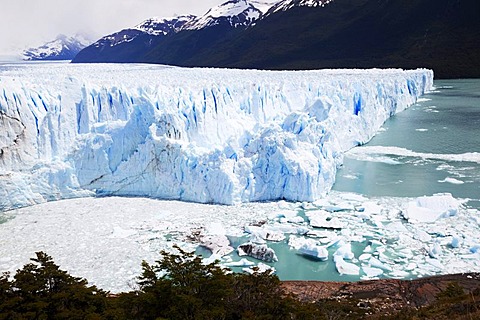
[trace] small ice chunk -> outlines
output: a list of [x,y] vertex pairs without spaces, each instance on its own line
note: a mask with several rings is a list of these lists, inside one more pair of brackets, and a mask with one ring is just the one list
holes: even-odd
[[254,266],[255,264],[255,263],[248,260],[244,258],[240,259],[242,260],[231,262],[225,263],[222,265],[229,267],[245,267]]
[[405,226],[401,221],[395,221],[397,222],[393,222],[385,226],[385,228],[386,230],[391,231],[398,233],[404,234],[408,234],[409,232],[407,228]]
[[366,276],[369,278],[377,277],[383,274],[383,270],[378,268],[370,267],[366,266],[362,266],[362,269]]
[[226,231],[224,227],[221,223],[216,222],[212,222],[205,227],[205,232],[206,234],[215,235],[225,235],[226,233]]
[[412,271],[416,269],[418,268],[416,267],[418,267],[416,263],[412,262],[411,262],[403,269],[406,271]]
[[226,255],[230,253],[235,250],[230,246],[230,242],[226,236],[217,234],[218,235],[209,235],[203,236],[200,238],[200,242],[202,246],[206,248],[212,252],[212,254],[222,256]]
[[434,267],[440,271],[444,270],[445,268],[443,264],[436,259],[428,258],[427,257],[426,262]]
[[428,252],[430,257],[433,258],[438,259],[438,258],[442,253],[443,251],[439,243],[435,243],[430,247]]
[[274,230],[273,228],[264,228],[256,226],[246,226],[245,229],[246,232],[252,234],[250,235],[256,236],[268,241],[274,241],[278,242],[284,240],[285,236],[282,232],[278,230]]
[[341,229],[345,226],[341,223],[337,217],[332,217],[331,213],[327,211],[323,210],[315,210],[313,211],[308,211],[305,213],[309,221],[311,226],[315,228],[336,229]]
[[465,182],[461,180],[455,178],[449,177],[448,177],[443,180],[438,180],[439,183],[448,183],[460,185],[460,184],[464,184]]
[[370,259],[372,255],[368,253],[363,253],[365,254],[360,255],[358,259],[361,261],[369,260]]
[[431,223],[436,221],[440,218],[457,215],[461,202],[448,193],[444,194],[439,194],[428,197],[426,196],[418,198],[414,201],[409,202],[407,208],[403,212],[404,217],[411,223]]
[[318,259],[322,261],[324,261],[328,260],[328,255],[329,255],[328,251],[324,246],[310,245],[308,243],[304,243],[298,250],[301,254],[313,257]]
[[431,235],[430,235],[425,231],[420,229],[416,229],[418,230],[415,230],[413,235],[414,239],[416,239],[422,242],[428,242],[432,239]]
[[369,260],[368,262],[371,267],[373,267],[381,269],[387,271],[392,271],[392,268],[389,266],[383,263],[378,259],[372,256]]
[[398,279],[402,279],[407,277],[411,274],[405,271],[400,270],[396,270],[394,271],[389,273],[389,275],[393,278]]
[[461,246],[462,241],[460,237],[454,236],[453,238],[452,236],[452,241],[450,242],[450,246],[453,248],[457,248]]
[[469,249],[471,253],[475,253],[480,252],[480,244],[475,244],[477,245],[474,245]]
[[340,275],[359,275],[360,273],[360,267],[352,263],[348,262],[345,261],[342,256],[338,255],[335,255],[334,258],[335,265],[337,270]]
[[276,272],[275,268],[270,266],[263,263],[260,263],[256,266],[255,266],[248,268],[243,268],[242,271],[243,271],[250,274],[259,273],[270,272],[268,273],[272,274]]
[[286,221],[287,222],[299,224],[305,222],[304,218],[303,218],[299,216],[294,216],[296,217],[286,218],[285,217]]
[[113,231],[109,238],[113,238],[124,239],[129,237],[137,233],[135,230],[126,229],[120,228],[122,227],[115,226]]
[[349,211],[354,211],[355,209],[352,203],[348,202],[344,202],[344,203],[337,204],[333,204],[327,205],[322,206],[324,210],[328,211],[329,212]]
[[305,210],[314,209],[316,208],[314,204],[309,202],[304,202],[301,204],[301,208]]
[[270,262],[279,261],[273,249],[270,248],[265,245],[261,245],[249,242],[243,244],[238,247],[238,252],[239,256],[250,256],[256,259],[265,261]]
[[340,256],[344,259],[350,260],[354,258],[354,255],[352,251],[351,244],[349,243],[342,243],[334,254],[334,256]]

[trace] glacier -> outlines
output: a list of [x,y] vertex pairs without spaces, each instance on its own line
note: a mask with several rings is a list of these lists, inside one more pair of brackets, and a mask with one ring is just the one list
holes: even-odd
[[432,88],[433,71],[425,69],[274,71],[187,68],[153,65],[51,64],[14,64],[0,66],[0,211],[61,199],[94,196],[137,196],[194,202],[226,204],[283,199],[293,201],[315,201],[325,195],[334,183],[336,170],[342,164],[344,152],[370,140],[388,117],[414,104],[420,96]]

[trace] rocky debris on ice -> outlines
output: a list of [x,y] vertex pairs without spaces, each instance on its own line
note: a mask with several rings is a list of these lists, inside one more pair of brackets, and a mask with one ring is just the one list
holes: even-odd
[[199,240],[200,244],[204,247],[211,251],[213,255],[223,256],[227,255],[234,251],[234,248],[230,246],[230,242],[228,238],[224,235],[220,235],[209,235],[201,236]]
[[249,242],[250,243],[245,243],[237,247],[237,251],[239,256],[249,256],[254,258],[260,260],[268,262],[274,262],[279,261],[277,257],[274,250],[268,247],[267,245],[257,244]]

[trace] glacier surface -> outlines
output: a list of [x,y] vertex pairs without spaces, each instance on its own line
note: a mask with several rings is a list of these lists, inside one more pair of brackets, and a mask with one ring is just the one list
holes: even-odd
[[54,200],[94,195],[137,196],[208,203],[232,204],[244,202],[284,199],[295,201],[315,201],[327,193],[333,185],[337,168],[342,162],[344,152],[371,139],[387,118],[415,103],[420,96],[432,87],[433,71],[422,69],[407,71],[395,69],[379,70],[266,71],[186,68],[151,65],[20,64],[0,66],[0,211]]

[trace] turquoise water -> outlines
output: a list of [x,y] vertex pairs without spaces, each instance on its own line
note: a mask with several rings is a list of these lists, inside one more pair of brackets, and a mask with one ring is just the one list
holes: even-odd
[[[366,146],[392,146],[424,154],[455,155],[480,151],[480,79],[472,80],[457,80],[435,81],[435,91],[423,97],[423,101],[388,120],[384,125],[385,131],[380,132]],[[442,159],[425,159],[418,157],[397,155],[387,156],[390,161],[379,162],[384,155],[374,155],[370,161],[360,161],[347,155],[343,166],[338,172],[334,190],[355,192],[368,196],[388,196],[413,197],[448,192],[455,197],[472,199],[467,204],[475,208],[480,208],[480,166],[479,162],[457,161]]]
[[[383,129],[364,147],[383,146],[394,147],[424,154],[454,155],[475,152],[480,152],[480,80],[457,80],[435,81],[435,90],[422,98],[419,103],[393,117],[386,122]],[[469,199],[467,206],[480,210],[480,164],[476,162],[453,161],[412,156],[376,154],[370,156],[368,161],[362,161],[346,155],[343,167],[338,172],[333,191],[358,193],[368,197],[414,197],[449,192],[455,197]],[[275,250],[281,263],[272,264],[277,270],[277,275],[283,280],[318,280],[351,281],[359,280],[359,277],[339,275],[331,258],[325,262],[313,261],[298,254],[284,243],[268,244]],[[356,258],[360,255],[367,244],[352,242],[352,248]],[[334,249],[328,252],[333,255]]]

